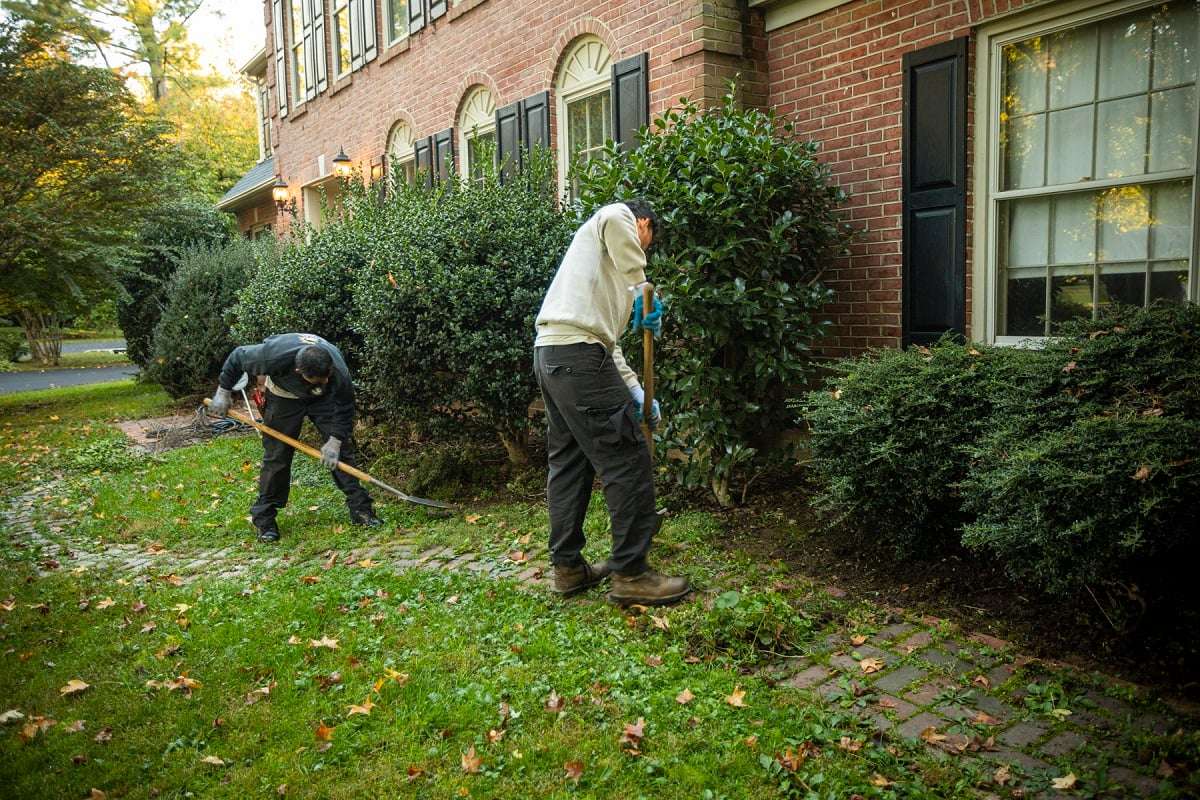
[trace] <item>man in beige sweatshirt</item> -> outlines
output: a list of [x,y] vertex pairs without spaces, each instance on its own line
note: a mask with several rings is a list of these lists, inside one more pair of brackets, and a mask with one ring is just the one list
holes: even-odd
[[[648,568],[646,554],[662,520],[656,512],[651,462],[640,422],[644,393],[636,375],[627,365],[617,341],[628,325],[635,298],[645,281],[646,251],[652,243],[659,220],[646,202],[633,200],[602,207],[578,229],[545,297],[536,321],[535,369],[546,408],[549,473],[547,489],[550,520],[550,553],[555,575],[555,590],[567,596],[597,585],[612,572],[610,600],[623,604],[661,605],[681,600],[691,590],[686,578],[664,576]],[[613,543],[609,561],[589,564],[581,556],[585,543],[583,526],[594,479],[598,474],[603,485],[611,519]],[[657,422],[657,403],[651,423]]]

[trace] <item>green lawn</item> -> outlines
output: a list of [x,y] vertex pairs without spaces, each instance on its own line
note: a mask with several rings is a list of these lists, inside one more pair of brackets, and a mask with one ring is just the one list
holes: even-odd
[[[399,573],[367,563],[322,567],[323,553],[364,544],[362,531],[347,525],[341,499],[324,471],[299,457],[291,505],[280,519],[285,539],[272,549],[251,544],[245,514],[253,496],[260,446],[253,438],[217,440],[147,460],[125,456],[105,422],[167,412],[170,402],[156,389],[125,383],[0,397],[0,484],[5,500],[37,482],[60,480],[36,512],[41,531],[98,550],[124,541],[186,552],[230,546],[250,568],[246,577],[223,579],[213,570],[182,586],[150,573],[134,578],[101,568],[63,568],[38,577],[38,555],[5,534],[0,545],[0,713],[16,709],[25,719],[0,727],[0,797],[85,797],[94,787],[112,797],[727,798],[955,798],[992,788],[993,766],[874,734],[854,693],[832,704],[770,680],[776,669],[801,656],[849,647],[850,634],[878,630],[886,611],[829,597],[820,588],[728,548],[720,518],[696,511],[669,518],[655,546],[656,563],[688,574],[704,589],[691,603],[655,613],[622,612],[596,592],[565,603],[515,579],[420,569]],[[414,507],[385,503],[380,510],[401,529],[381,538],[495,556],[540,545],[546,526],[545,509],[537,503],[504,503],[437,519]],[[594,556],[603,552],[608,520],[598,495],[586,520]],[[89,685],[79,693],[64,692],[72,680]],[[288,555],[289,561],[268,566],[269,555]]]

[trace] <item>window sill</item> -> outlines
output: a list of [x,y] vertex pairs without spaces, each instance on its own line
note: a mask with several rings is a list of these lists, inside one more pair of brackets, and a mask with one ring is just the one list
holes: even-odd
[[393,44],[387,46],[379,59],[378,63],[382,65],[390,61],[410,49],[410,36],[406,36],[398,40]]
[[305,103],[299,104],[289,109],[289,113],[285,120],[286,121],[294,121],[303,117],[307,111],[307,100]]
[[348,73],[335,79],[332,83],[329,93],[331,97],[352,85],[353,81],[353,73]]
[[488,0],[461,0],[461,2],[453,5],[448,11],[446,17],[447,21],[452,21],[466,14]]

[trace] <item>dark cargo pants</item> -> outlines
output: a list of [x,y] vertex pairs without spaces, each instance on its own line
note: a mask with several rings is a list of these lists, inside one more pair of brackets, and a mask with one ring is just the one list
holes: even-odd
[[585,540],[583,525],[596,475],[601,479],[610,513],[613,542],[609,565],[616,574],[633,576],[646,570],[646,555],[662,520],[656,512],[651,464],[645,439],[635,415],[634,403],[609,354],[601,344],[580,344],[535,348],[535,370],[545,405],[548,423],[547,443],[549,467],[547,490],[550,521],[550,559],[553,564],[571,566],[581,564]]
[[[277,511],[287,505],[290,488],[290,473],[294,452],[292,447],[264,434],[262,438],[264,451],[259,483],[259,495],[251,510],[253,523],[259,530],[274,526]],[[332,422],[332,404],[327,402],[285,398],[267,392],[263,416],[263,424],[293,438],[299,437],[305,417],[311,418],[323,439],[329,437],[329,426]],[[373,514],[373,502],[358,480],[336,469],[332,474],[333,480],[345,496],[352,519]],[[355,467],[355,450],[352,438],[342,443],[339,460]]]

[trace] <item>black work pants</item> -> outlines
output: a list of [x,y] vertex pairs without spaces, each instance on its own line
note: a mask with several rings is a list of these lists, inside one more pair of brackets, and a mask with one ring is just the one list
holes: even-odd
[[[290,474],[294,451],[293,447],[264,434],[262,438],[264,451],[259,483],[259,495],[251,510],[253,523],[259,530],[274,526],[277,511],[287,505],[290,487]],[[332,404],[327,402],[285,398],[267,392],[263,416],[263,424],[293,438],[299,437],[305,417],[312,420],[323,438],[328,438],[333,416]],[[333,470],[333,480],[345,496],[352,518],[373,514],[373,502],[358,480],[339,470]],[[355,466],[355,451],[352,437],[342,443],[339,460],[351,466]]]
[[615,573],[627,576],[638,575],[647,569],[646,555],[662,520],[656,512],[651,464],[645,439],[635,415],[634,403],[605,348],[597,343],[539,347],[535,349],[535,369],[545,405],[548,424],[547,444],[549,467],[547,490],[550,521],[550,556],[552,564],[570,566],[580,565],[585,541],[583,526],[595,476],[600,475],[610,513],[613,542],[609,565]]

